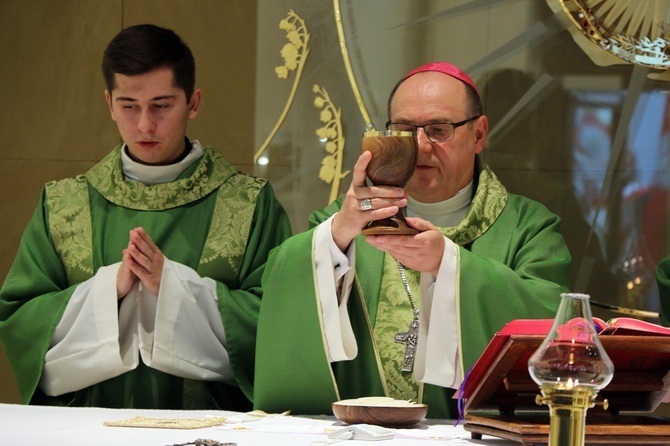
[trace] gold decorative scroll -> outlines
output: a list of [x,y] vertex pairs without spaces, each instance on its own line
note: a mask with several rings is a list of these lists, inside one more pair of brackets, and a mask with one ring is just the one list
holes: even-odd
[[317,129],[316,133],[320,140],[325,142],[325,149],[328,154],[322,161],[319,174],[319,178],[332,186],[328,203],[334,201],[339,195],[340,180],[344,178],[350,171],[342,172],[343,159],[344,155],[345,138],[343,134],[341,119],[341,109],[335,107],[326,89],[316,84],[313,87],[313,92],[317,95],[314,102],[315,107],[321,109],[320,116],[320,121],[325,125]]
[[603,66],[625,62],[662,70],[670,69],[670,42],[667,34],[670,29],[670,0],[546,0],[556,13],[564,11],[580,33],[572,32],[574,39],[596,64]]
[[365,122],[366,128],[370,130],[374,128],[364,103],[360,94],[356,80],[352,70],[342,24],[339,0],[333,0],[334,9],[336,24],[340,46],[346,71],[348,76],[353,93]]
[[280,116],[271,132],[263,143],[254,155],[254,162],[257,162],[260,157],[276,134],[286,117],[294,98],[309,51],[308,43],[310,36],[307,30],[304,20],[291,9],[286,18],[280,21],[279,28],[285,30],[288,43],[281,49],[281,55],[284,60],[284,65],[276,67],[275,71],[279,79],[287,79],[290,71],[297,71],[289,97]]

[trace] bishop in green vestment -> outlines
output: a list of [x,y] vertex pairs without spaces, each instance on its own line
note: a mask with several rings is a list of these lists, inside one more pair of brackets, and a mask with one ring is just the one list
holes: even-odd
[[48,183],[22,238],[18,253],[0,292],[0,338],[18,383],[24,403],[88,406],[184,409],[222,408],[240,410],[251,408],[256,324],[262,293],[260,283],[268,253],[291,234],[289,219],[266,180],[244,174],[229,164],[218,151],[185,138],[186,122],[196,117],[202,92],[193,86],[195,68],[190,51],[174,32],[151,25],[139,25],[125,29],[109,44],[102,62],[107,85],[106,97],[112,119],[116,122],[124,142],[85,174]]
[[[367,185],[364,171],[372,155],[365,151],[354,167],[351,185],[347,194],[323,210],[312,213],[309,231],[293,236],[271,253],[263,278],[264,295],[258,321],[254,398],[254,407],[267,411],[291,410],[294,414],[330,414],[333,401],[370,396],[382,396],[427,403],[429,417],[457,418],[454,394],[494,334],[512,319],[554,317],[562,293],[568,290],[571,258],[559,229],[560,219],[540,203],[508,192],[478,155],[483,148],[488,125],[473,81],[455,66],[441,62],[420,67],[401,80],[390,96],[388,129],[417,132],[419,155],[416,169],[405,190]],[[421,232],[415,235],[360,236],[369,221],[390,217],[401,207],[407,207],[408,223]]]

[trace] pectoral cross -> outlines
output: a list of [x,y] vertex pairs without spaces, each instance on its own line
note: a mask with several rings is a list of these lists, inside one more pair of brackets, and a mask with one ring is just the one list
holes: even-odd
[[402,365],[402,372],[411,372],[413,368],[418,338],[419,323],[418,314],[415,314],[415,318],[411,322],[407,332],[395,332],[394,342],[401,343],[405,345],[404,359]]

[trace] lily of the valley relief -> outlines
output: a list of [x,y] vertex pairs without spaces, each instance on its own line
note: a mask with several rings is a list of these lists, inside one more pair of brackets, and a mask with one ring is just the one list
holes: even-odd
[[313,91],[316,95],[314,102],[315,107],[321,109],[320,116],[320,121],[325,124],[315,131],[320,140],[325,142],[325,149],[328,154],[322,161],[318,178],[331,185],[331,191],[328,203],[333,201],[339,196],[340,181],[351,171],[342,172],[345,144],[345,139],[343,132],[341,118],[341,109],[335,107],[326,89],[316,84],[313,87]]
[[283,65],[275,67],[275,73],[279,79],[287,79],[290,73],[295,71],[295,76],[289,97],[280,116],[271,132],[263,143],[253,156],[256,163],[276,134],[286,117],[294,99],[309,52],[308,44],[310,35],[303,19],[292,10],[290,10],[286,18],[280,21],[279,28],[286,31],[286,38],[289,42],[281,49],[280,53],[284,61]]

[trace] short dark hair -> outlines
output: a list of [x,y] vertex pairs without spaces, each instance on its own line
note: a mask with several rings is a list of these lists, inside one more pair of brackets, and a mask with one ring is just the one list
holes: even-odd
[[[475,116],[479,116],[483,114],[483,109],[481,99],[479,94],[473,87],[466,83],[461,81],[466,89],[466,111],[470,117]],[[391,109],[392,101],[398,88],[408,77],[404,77],[398,81],[393,88],[389,96],[387,104],[387,111],[388,119],[391,120]]]
[[172,69],[175,85],[185,91],[187,102],[190,98],[195,88],[195,61],[190,49],[174,31],[151,24],[143,24],[125,28],[110,41],[103,55],[102,70],[107,90],[111,93],[115,86],[115,73],[129,76],[145,74],[158,68],[168,68]]

